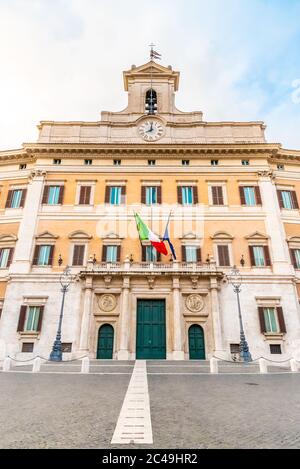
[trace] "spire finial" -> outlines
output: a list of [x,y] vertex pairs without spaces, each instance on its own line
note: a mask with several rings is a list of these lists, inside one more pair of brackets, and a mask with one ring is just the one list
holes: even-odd
[[148,46],[151,48],[150,51],[150,60],[153,61],[154,59],[161,60],[161,54],[160,54],[153,49],[155,46],[156,45],[152,43]]

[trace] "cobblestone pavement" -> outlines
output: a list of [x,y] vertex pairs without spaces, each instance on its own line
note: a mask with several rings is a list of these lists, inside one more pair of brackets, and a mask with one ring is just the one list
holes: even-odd
[[207,363],[185,362],[147,361],[147,368],[151,415],[154,445],[141,445],[111,446],[111,441],[133,369],[134,362],[99,362],[93,362],[93,374],[85,375],[74,373],[75,368],[69,365],[51,365],[47,373],[33,374],[25,371],[31,367],[21,367],[19,372],[0,373],[0,448],[135,448],[139,447],[160,448],[300,448],[300,373],[293,374],[285,372],[263,375],[257,374],[257,367],[253,366],[239,374],[238,367],[229,365],[223,374],[208,375]]

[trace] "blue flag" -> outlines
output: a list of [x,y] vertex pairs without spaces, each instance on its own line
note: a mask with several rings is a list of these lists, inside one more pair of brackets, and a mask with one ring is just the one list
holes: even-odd
[[169,224],[170,216],[169,217],[165,230],[163,238],[163,241],[167,241],[169,245],[172,255],[174,260],[176,260],[176,255],[174,247],[170,240],[170,238],[168,228]]

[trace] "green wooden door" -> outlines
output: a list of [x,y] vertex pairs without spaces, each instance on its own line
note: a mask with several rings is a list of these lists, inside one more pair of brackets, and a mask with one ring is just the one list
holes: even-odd
[[114,330],[112,326],[108,324],[104,324],[99,328],[98,337],[97,355],[97,359],[112,359],[113,355]]
[[136,350],[136,359],[166,359],[166,331],[165,308],[165,300],[138,300],[137,305],[137,327]]
[[198,325],[192,325],[189,329],[189,355],[190,359],[198,359],[200,360],[205,359],[205,352],[204,333],[202,327]]

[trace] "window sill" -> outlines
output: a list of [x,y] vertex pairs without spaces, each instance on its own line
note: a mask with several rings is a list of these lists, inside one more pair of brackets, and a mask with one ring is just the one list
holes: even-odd
[[276,333],[266,332],[262,334],[264,334],[265,340],[269,340],[270,341],[274,340],[278,341],[279,340],[283,340],[284,334],[285,333],[278,332]]
[[25,339],[23,338],[30,339],[38,339],[39,337],[40,332],[34,331],[19,331],[20,339]]

